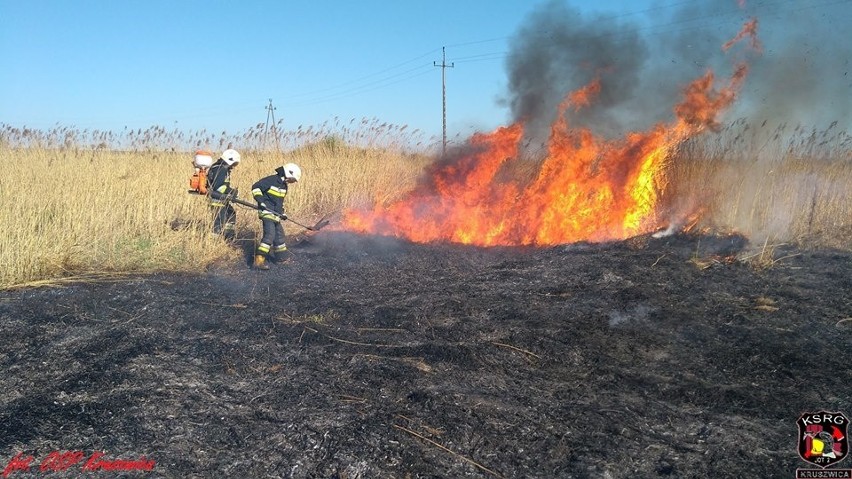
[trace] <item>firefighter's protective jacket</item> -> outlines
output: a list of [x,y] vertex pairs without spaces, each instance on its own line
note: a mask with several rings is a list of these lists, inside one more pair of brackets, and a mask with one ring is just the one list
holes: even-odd
[[278,175],[270,175],[259,180],[252,185],[252,194],[259,206],[259,218],[266,219],[277,221],[281,220],[278,215],[284,214],[283,207],[288,188],[288,184]]
[[211,166],[207,173],[208,190],[212,206],[224,206],[226,197],[233,194],[234,190],[230,184],[230,167],[224,161],[220,159]]

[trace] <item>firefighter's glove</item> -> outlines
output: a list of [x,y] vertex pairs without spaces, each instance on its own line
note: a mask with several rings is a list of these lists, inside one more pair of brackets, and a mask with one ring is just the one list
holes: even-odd
[[278,215],[281,220],[287,220],[288,218],[288,216],[283,212]]

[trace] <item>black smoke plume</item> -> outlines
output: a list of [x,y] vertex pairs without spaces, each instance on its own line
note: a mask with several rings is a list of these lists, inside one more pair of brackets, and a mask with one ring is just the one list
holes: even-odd
[[[600,96],[587,108],[571,113],[571,123],[608,137],[621,135],[627,131],[641,131],[656,123],[673,119],[672,107],[680,98],[680,90],[690,81],[711,69],[720,76],[729,74],[737,61],[746,60],[752,69],[734,109],[728,113],[728,119],[744,118],[753,123],[790,123],[824,127],[835,121],[848,130],[852,116],[852,77],[849,73],[850,49],[847,26],[852,19],[852,2],[821,0],[766,0],[762,1],[706,0],[664,5],[627,14],[583,13],[564,2],[555,0],[544,3],[524,21],[514,37],[507,61],[509,91],[505,103],[510,109],[513,121],[525,121],[529,138],[544,140],[566,94],[599,78],[602,86]],[[759,53],[750,48],[747,40],[724,52],[721,46],[735,36],[746,22],[755,17],[758,21],[758,36],[764,49]]]

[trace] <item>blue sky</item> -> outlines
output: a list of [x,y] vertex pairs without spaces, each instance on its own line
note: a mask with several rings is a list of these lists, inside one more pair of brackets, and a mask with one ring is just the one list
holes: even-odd
[[[0,55],[4,65],[0,72],[0,124],[48,129],[56,125],[115,130],[155,125],[193,130],[240,132],[267,120],[267,101],[274,101],[276,119],[283,119],[285,129],[327,121],[373,118],[440,136],[442,120],[441,87],[441,47],[446,46],[447,61],[455,66],[446,70],[448,134],[490,129],[509,122],[511,114],[499,100],[507,95],[506,59],[511,40],[530,13],[546,2],[498,0],[358,1],[307,0],[303,1],[91,0],[0,0]],[[569,0],[562,2],[585,15],[601,15],[607,18],[665,29],[676,28],[662,18],[701,0],[603,0],[591,1]],[[728,34],[735,35],[740,20],[733,18]],[[737,0],[715,0],[736,7]]]

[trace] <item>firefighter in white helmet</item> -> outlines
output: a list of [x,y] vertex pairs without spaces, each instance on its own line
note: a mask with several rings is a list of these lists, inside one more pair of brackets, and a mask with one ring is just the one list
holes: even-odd
[[209,168],[207,176],[210,204],[213,209],[214,220],[213,229],[214,233],[220,234],[228,241],[233,241],[235,237],[236,213],[233,207],[229,202],[229,198],[237,198],[238,190],[230,186],[230,176],[232,169],[241,161],[241,156],[236,150],[229,148],[223,152],[218,161]]
[[280,222],[287,219],[283,206],[288,190],[288,185],[300,181],[302,174],[300,167],[293,163],[288,163],[275,169],[275,174],[260,179],[252,187],[252,194],[258,205],[263,233],[255,255],[254,267],[261,270],[269,270],[267,260],[283,261],[287,251],[283,227]]

